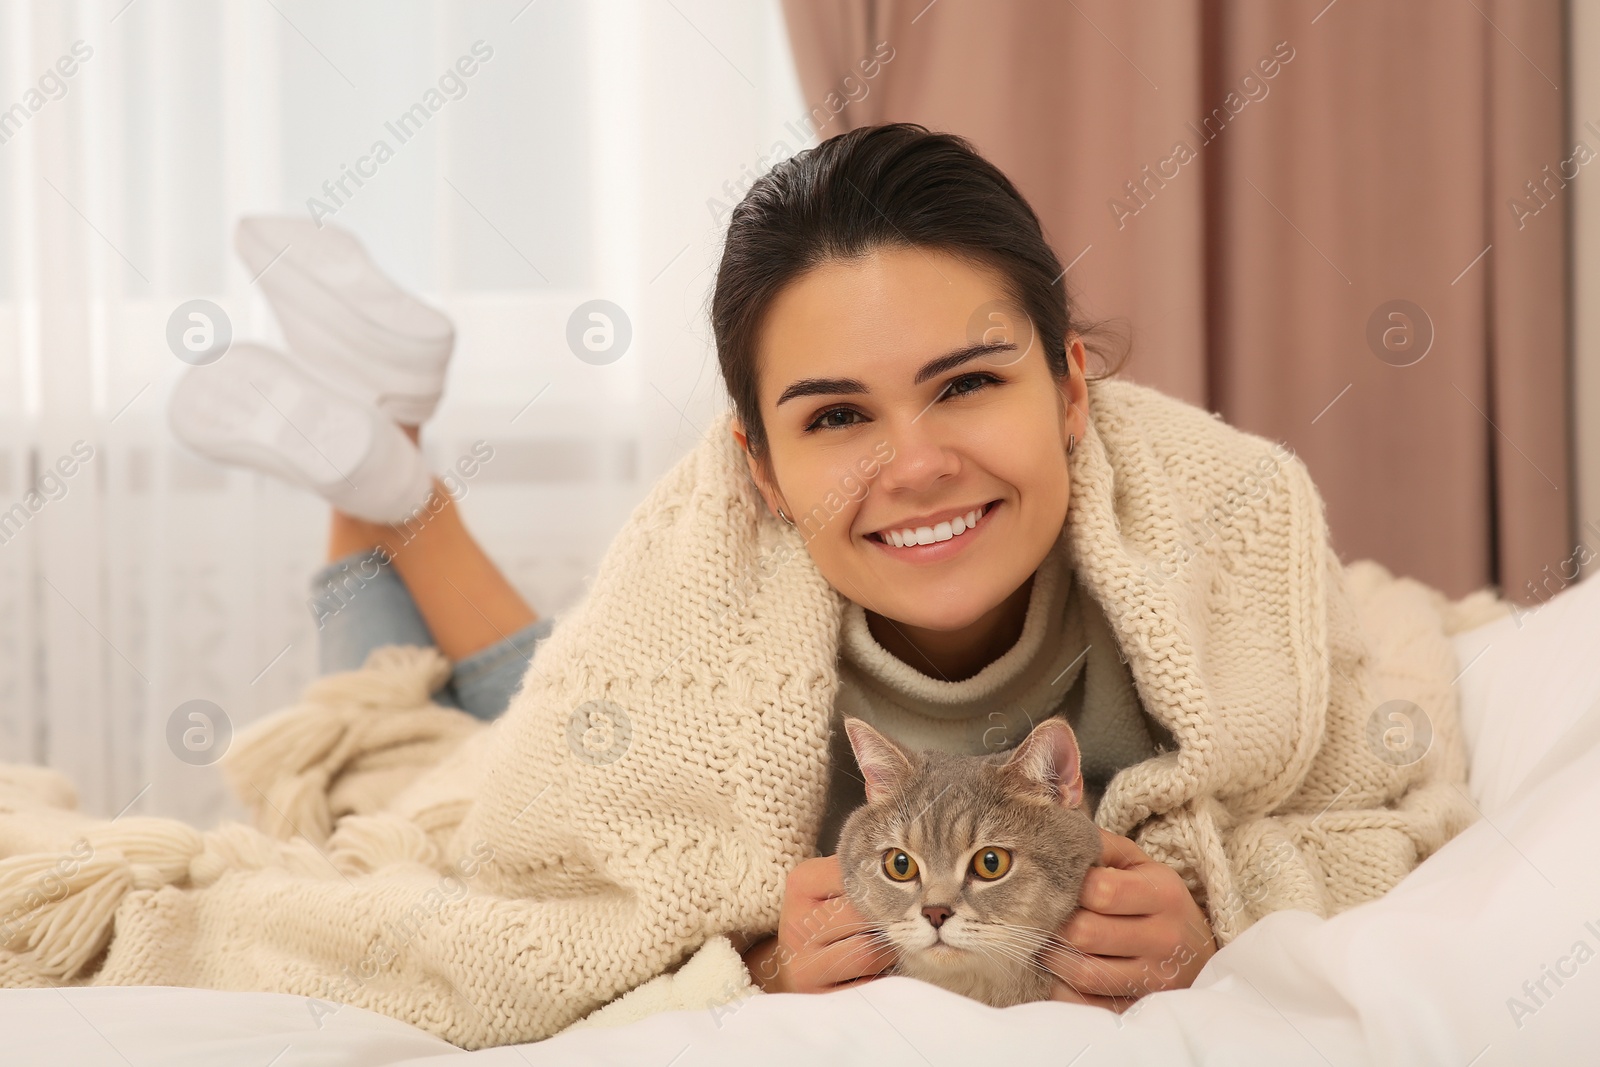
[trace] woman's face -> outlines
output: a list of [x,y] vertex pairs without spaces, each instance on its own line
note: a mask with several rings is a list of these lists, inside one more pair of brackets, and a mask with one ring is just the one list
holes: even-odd
[[[788,285],[770,306],[759,348],[759,401],[769,444],[770,470],[752,458],[750,467],[770,509],[781,507],[796,523],[820,572],[837,590],[866,609],[917,630],[953,632],[981,623],[1031,576],[1061,532],[1069,501],[1067,436],[1084,437],[1087,418],[1083,344],[1073,337],[1069,350],[1070,375],[1057,383],[1026,315],[1008,298],[1000,275],[983,265],[947,253],[919,248],[881,249],[858,260],[826,262]],[[894,535],[920,529],[944,540],[895,546]],[[744,447],[743,426],[735,419],[733,431]]]

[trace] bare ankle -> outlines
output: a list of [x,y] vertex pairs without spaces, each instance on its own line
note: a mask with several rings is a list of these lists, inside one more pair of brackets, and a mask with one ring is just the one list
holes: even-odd
[[376,548],[384,549],[387,555],[392,555],[392,547],[390,543],[393,533],[392,527],[373,523],[341,511],[334,509],[331,514],[328,544],[328,561],[333,562],[354,554]]

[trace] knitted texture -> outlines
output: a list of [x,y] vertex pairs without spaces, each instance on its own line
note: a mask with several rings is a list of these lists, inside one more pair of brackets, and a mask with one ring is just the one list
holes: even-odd
[[[7,985],[162,984],[299,993],[318,1017],[347,1002],[395,1016],[468,1048],[546,1038],[610,1003],[597,1025],[673,1007],[718,1005],[754,991],[725,934],[761,935],[776,929],[786,873],[810,855],[825,803],[843,599],[812,564],[797,531],[767,515],[725,419],[654,487],[607,550],[589,592],[543,642],[507,714],[487,725],[427,701],[449,667],[435,649],[378,649],[363,670],[318,680],[298,703],[240,734],[226,768],[257,822],[200,832],[174,820],[126,816],[111,823],[70,812],[71,788],[49,774],[0,771],[0,981]],[[1062,533],[1080,589],[1101,605],[1145,705],[1179,745],[1115,776],[1096,819],[1179,872],[1205,906],[1223,945],[1269,911],[1296,906],[1324,916],[1381,894],[1471,821],[1448,634],[1507,610],[1488,590],[1457,602],[1372,564],[1340,565],[1306,468],[1279,446],[1133,382],[1091,383],[1089,430],[1070,459],[1071,505]]]

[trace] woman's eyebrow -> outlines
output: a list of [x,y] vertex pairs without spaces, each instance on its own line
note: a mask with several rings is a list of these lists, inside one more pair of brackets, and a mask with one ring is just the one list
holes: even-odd
[[[982,356],[995,352],[1014,351],[1016,347],[1012,342],[995,342],[970,345],[931,360],[918,370],[912,384],[919,384]],[[796,381],[784,390],[776,402],[775,407],[793,398],[816,395],[859,394],[870,392],[859,379],[845,378],[809,378]]]

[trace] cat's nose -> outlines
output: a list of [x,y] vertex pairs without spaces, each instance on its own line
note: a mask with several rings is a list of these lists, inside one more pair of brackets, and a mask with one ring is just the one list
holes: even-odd
[[952,909],[942,905],[927,905],[922,908],[922,913],[932,926],[937,929],[942,926],[943,922],[952,914]]

